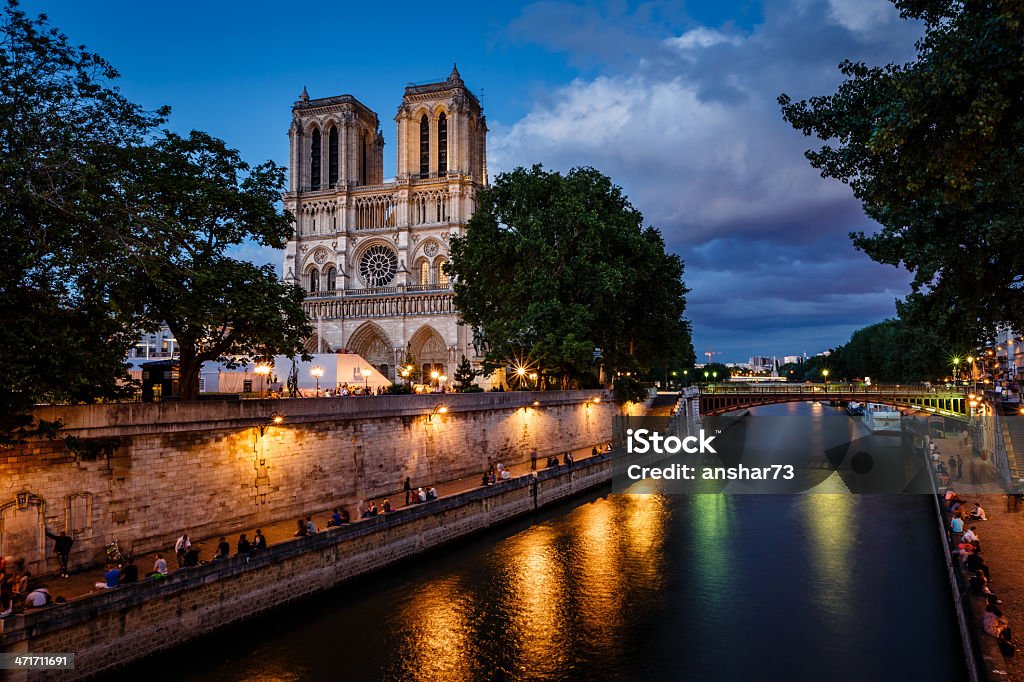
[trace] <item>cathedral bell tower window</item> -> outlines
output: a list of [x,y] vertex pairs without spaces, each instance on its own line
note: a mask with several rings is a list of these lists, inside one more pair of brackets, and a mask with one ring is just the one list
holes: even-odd
[[336,187],[339,179],[339,136],[337,126],[332,126],[329,135],[329,187],[332,188]]
[[425,178],[429,176],[429,124],[428,117],[424,114],[421,119],[420,126],[420,177]]
[[443,175],[447,173],[448,167],[447,138],[447,121],[445,113],[441,113],[438,120],[438,174]]
[[321,185],[321,134],[319,129],[315,129],[311,135],[310,158],[310,186],[312,190],[319,190]]

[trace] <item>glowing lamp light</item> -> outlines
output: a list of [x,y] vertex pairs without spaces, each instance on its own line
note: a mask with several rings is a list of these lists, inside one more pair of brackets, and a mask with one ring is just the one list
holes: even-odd
[[598,396],[593,398],[592,402],[596,404],[601,402],[601,398]]

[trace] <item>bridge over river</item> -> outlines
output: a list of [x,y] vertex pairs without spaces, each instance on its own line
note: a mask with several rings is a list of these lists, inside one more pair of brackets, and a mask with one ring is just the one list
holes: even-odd
[[951,417],[968,418],[970,414],[969,398],[966,387],[933,387],[918,385],[865,385],[861,383],[797,384],[771,384],[749,385],[733,383],[703,385],[700,390],[700,414],[712,415],[755,406],[787,402],[820,401],[850,401],[880,403],[894,406],[920,409]]

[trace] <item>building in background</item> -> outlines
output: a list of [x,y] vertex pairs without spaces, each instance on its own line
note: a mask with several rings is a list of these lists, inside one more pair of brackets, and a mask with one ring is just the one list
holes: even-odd
[[300,284],[308,294],[304,305],[316,331],[306,344],[308,352],[327,353],[343,349],[366,358],[381,374],[394,382],[407,354],[411,354],[424,374],[436,371],[452,376],[463,355],[475,359],[471,330],[460,324],[451,286],[443,267],[448,261],[451,235],[462,234],[475,208],[475,192],[486,185],[486,121],[479,100],[467,89],[455,67],[445,81],[407,85],[395,118],[397,126],[397,178],[386,184],[383,179],[383,141],[377,114],[349,94],[311,100],[305,90],[293,106],[290,132],[290,187],[283,200],[296,219],[296,233],[286,246],[282,271],[286,281]]

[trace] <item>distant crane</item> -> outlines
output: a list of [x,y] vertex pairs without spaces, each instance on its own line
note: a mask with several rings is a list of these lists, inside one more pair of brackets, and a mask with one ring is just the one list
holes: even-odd
[[713,355],[721,354],[721,352],[715,351],[706,351],[702,353],[708,357],[708,362],[706,363],[711,364],[713,360]]

